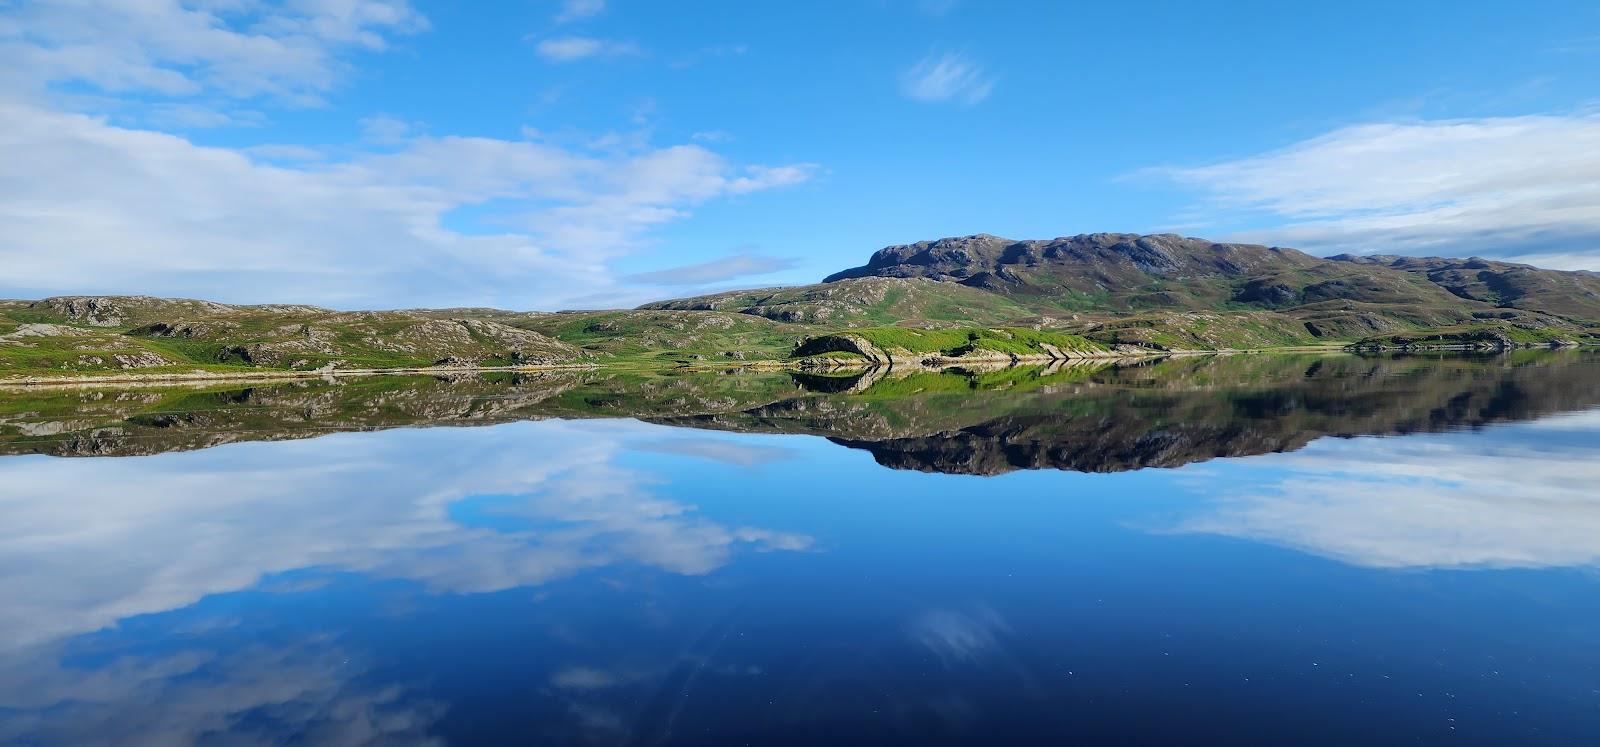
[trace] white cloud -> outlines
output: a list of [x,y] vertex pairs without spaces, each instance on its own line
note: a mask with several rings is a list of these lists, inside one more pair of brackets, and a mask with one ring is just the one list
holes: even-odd
[[641,51],[637,46],[630,43],[613,41],[589,37],[572,36],[540,40],[535,47],[537,53],[546,60],[559,63],[568,62],[594,57],[608,57],[638,55]]
[[[1178,530],[1232,536],[1278,544],[1357,565],[1386,568],[1529,568],[1600,565],[1600,497],[1592,487],[1600,482],[1599,422],[1592,413],[1550,418],[1533,424],[1499,427],[1486,434],[1415,435],[1400,439],[1321,440],[1294,454],[1270,457],[1272,468],[1289,470],[1283,480],[1224,499],[1214,509],[1181,523]],[[1520,434],[1500,441],[1495,435]]]
[[244,148],[244,153],[255,158],[271,161],[300,161],[305,162],[322,160],[326,155],[318,149],[306,146],[289,144],[264,144]]
[[926,57],[905,72],[901,79],[901,89],[904,95],[915,100],[931,102],[953,101],[967,105],[977,104],[989,96],[995,83],[979,65],[958,54],[947,53],[942,55]]
[[[242,152],[196,145],[180,137],[110,125],[101,119],[0,102],[0,161],[9,164],[0,178],[0,259],[7,267],[0,293],[14,296],[80,292],[206,296],[225,301],[300,301],[344,307],[366,306],[487,304],[556,309],[576,297],[617,292],[607,261],[640,245],[647,229],[684,216],[701,201],[799,183],[812,172],[806,165],[737,168],[700,146],[677,146],[631,153],[597,155],[535,142],[456,137],[413,137],[391,153],[355,155],[335,164],[256,160]],[[447,228],[453,212],[465,208],[481,224],[473,234]]]
[[[584,423],[545,421],[466,429],[422,429],[334,435],[308,441],[238,444],[203,451],[134,459],[8,459],[0,485],[0,585],[0,652],[93,631],[130,616],[182,608],[208,595],[250,588],[272,574],[311,567],[412,581],[437,593],[479,593],[540,584],[588,569],[619,565],[646,566],[670,573],[701,576],[723,565],[736,550],[805,550],[813,541],[805,535],[716,522],[689,505],[653,494],[656,477],[614,464],[634,439],[660,445],[674,430],[628,422]],[[461,522],[451,506],[474,496],[493,497],[471,513],[492,517],[505,527]],[[115,490],[77,491],[59,500],[39,500],[68,483],[120,486]],[[540,444],[540,459],[528,459],[529,443]]]
[[153,102],[137,108],[136,119],[151,126],[163,128],[186,129],[200,129],[220,127],[241,127],[260,126],[265,123],[265,117],[258,112],[178,102]]
[[557,23],[566,23],[595,16],[603,12],[606,6],[606,0],[565,0],[560,10],[553,20]]
[[300,0],[275,6],[236,2],[183,4],[172,0],[60,0],[53,2],[25,3],[5,8],[7,18],[0,22],[0,67],[12,71],[5,80],[13,86],[31,86],[60,81],[79,81],[109,92],[185,96],[208,90],[232,97],[269,96],[298,103],[312,103],[335,84],[342,67],[336,56],[344,49],[383,50],[389,45],[385,35],[411,33],[427,28],[427,21],[403,0]]
[[1344,128],[1273,152],[1203,167],[1158,169],[1146,171],[1208,195],[1214,209],[1265,213],[1275,225],[1239,234],[1243,238],[1325,251],[1504,256],[1569,268],[1600,268],[1600,115],[1535,116],[1360,125]]
[[[700,202],[796,183],[812,173],[808,165],[740,166],[700,146],[655,147],[645,135],[611,138],[605,148],[426,134],[410,123],[378,114],[361,120],[359,143],[281,142],[266,134],[259,146],[208,147],[156,130],[270,124],[267,116],[238,100],[267,108],[319,102],[345,75],[350,52],[385,50],[394,36],[424,30],[428,22],[403,0],[290,0],[284,3],[127,0],[10,4],[0,4],[0,193],[0,297],[62,293],[146,293],[244,301],[303,301],[347,308],[466,304],[543,308],[650,301],[620,286],[608,262],[649,243],[648,232],[664,222],[682,219]],[[572,37],[543,41],[539,50],[557,60],[638,52],[629,44]],[[573,5],[572,12],[598,11],[592,3]]]

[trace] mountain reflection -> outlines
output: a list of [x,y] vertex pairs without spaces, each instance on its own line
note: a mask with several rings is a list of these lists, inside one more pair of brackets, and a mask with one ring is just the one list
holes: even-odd
[[[1492,356],[1251,355],[1176,359],[1135,366],[1091,364],[978,371],[880,370],[833,375],[809,373],[634,374],[570,373],[441,379],[396,377],[200,390],[64,390],[0,396],[0,453],[70,456],[147,454],[199,449],[237,441],[307,438],[331,432],[425,425],[477,425],[522,420],[624,417],[701,429],[824,436],[841,445],[868,451],[886,467],[934,472],[991,475],[1022,469],[1112,472],[1152,467],[1174,467],[1215,458],[1297,450],[1319,437],[1433,432],[1580,410],[1600,403],[1600,391],[1592,383],[1597,354],[1577,351],[1526,351]],[[698,449],[687,441],[668,448]]]
[[[1245,356],[1000,370],[729,374],[564,374],[449,379],[387,377],[240,387],[33,390],[0,397],[0,668],[0,743],[230,744],[657,743],[828,741],[840,724],[885,723],[869,742],[1042,742],[1123,708],[1095,741],[1115,741],[1164,702],[1136,693],[1194,692],[1228,724],[1279,708],[1285,688],[1311,688],[1297,717],[1358,710],[1371,699],[1467,702],[1484,682],[1474,706],[1535,711],[1593,691],[1592,573],[1496,573],[1492,569],[1588,569],[1600,564],[1600,390],[1593,353],[1539,353],[1478,357]],[[1542,718],[1570,737],[1592,727],[1590,711],[1562,710]],[[1394,569],[1470,569],[1471,573],[1388,573]],[[1446,671],[1441,652],[1467,652]],[[997,475],[982,481],[930,473]]]

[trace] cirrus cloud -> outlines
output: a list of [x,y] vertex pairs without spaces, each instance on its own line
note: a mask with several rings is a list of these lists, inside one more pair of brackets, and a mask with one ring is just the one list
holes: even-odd
[[581,36],[572,36],[540,40],[534,48],[539,56],[549,61],[559,63],[570,62],[593,57],[612,57],[638,55],[642,51],[634,44]]
[[977,104],[989,96],[994,86],[994,81],[980,65],[959,54],[948,53],[941,55],[924,57],[901,76],[901,92],[910,99],[927,102],[941,102],[952,101],[965,105]]
[[567,23],[592,17],[598,15],[604,11],[607,5],[606,0],[565,0],[560,10],[553,19],[555,23]]
[[1369,124],[1347,127],[1271,152],[1205,166],[1157,168],[1141,172],[1190,188],[1205,197],[1204,209],[1267,225],[1239,233],[1238,238],[1329,251],[1500,256],[1566,269],[1600,269],[1600,113]]

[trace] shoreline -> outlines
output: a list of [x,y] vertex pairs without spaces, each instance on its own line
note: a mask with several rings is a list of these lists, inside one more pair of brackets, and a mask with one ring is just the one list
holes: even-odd
[[[125,372],[103,375],[26,376],[0,379],[0,391],[53,388],[82,388],[103,385],[155,386],[218,383],[278,382],[383,376],[488,374],[493,373],[534,373],[560,371],[725,371],[733,369],[759,370],[868,370],[886,365],[868,360],[846,361],[823,365],[798,359],[735,361],[714,364],[643,365],[627,362],[535,365],[531,366],[435,366],[429,367],[334,369],[299,371],[276,370],[200,371],[142,374]],[[1055,362],[1132,361],[1196,356],[1316,352],[1358,354],[1340,347],[1326,346],[1296,346],[1282,348],[1154,351],[1146,355],[1102,355],[1061,358],[1034,356],[929,359],[917,362],[895,361],[888,365],[896,367],[914,366],[935,369],[975,365],[996,366],[1039,365]]]
[[463,366],[310,370],[306,371],[273,370],[226,372],[201,371],[148,374],[119,373],[108,375],[29,376],[16,378],[0,379],[0,389],[15,389],[60,386],[77,386],[101,384],[173,384],[252,381],[268,382],[395,375],[477,374],[482,373],[564,371],[589,370],[602,367],[595,364],[555,364],[538,366],[492,367]]
[[1357,355],[1380,353],[1440,353],[1501,352],[1530,349],[1576,349],[1597,347],[1590,345],[1487,348],[1466,346],[1358,347],[1347,345],[1317,345],[1246,349],[1189,350],[1185,349],[1152,350],[1147,354],[1097,354],[1066,356],[986,356],[967,358],[932,355],[916,360],[828,360],[808,359],[732,361],[648,365],[635,362],[554,364],[521,366],[435,366],[421,367],[326,369],[302,371],[279,370],[197,371],[142,374],[123,372],[105,375],[24,376],[0,379],[0,391],[48,388],[74,388],[108,385],[152,386],[221,383],[279,382],[324,379],[419,375],[476,375],[492,373],[533,373],[567,371],[704,371],[753,370],[850,371],[889,367],[913,367],[933,370],[969,366],[1009,367],[1067,362],[1134,362],[1183,357],[1312,353]]

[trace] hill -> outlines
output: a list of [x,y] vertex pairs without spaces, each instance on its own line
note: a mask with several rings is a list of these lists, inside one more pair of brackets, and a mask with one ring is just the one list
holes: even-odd
[[59,297],[30,302],[0,302],[0,372],[94,373],[137,369],[144,373],[224,372],[244,368],[315,370],[330,366],[341,368],[403,368],[498,365],[553,365],[580,362],[591,357],[585,351],[537,332],[494,321],[429,311],[344,312],[300,305],[236,306],[204,301],[132,297]]
[[1426,277],[1430,282],[1461,298],[1487,303],[1499,307],[1542,311],[1579,319],[1600,320],[1600,275],[1592,272],[1566,272],[1543,269],[1528,265],[1472,258],[1466,260],[1437,258],[1412,258],[1383,255],[1364,256],[1344,254],[1328,258],[1333,261],[1384,267]]
[[[1289,248],[1223,243],[1168,234],[1149,235],[1098,233],[1044,240],[1015,240],[984,234],[886,247],[874,253],[865,265],[835,273],[817,285],[726,293],[648,304],[644,308],[721,309],[797,321],[852,326],[967,324],[1053,326],[1093,337],[1102,342],[1200,348],[1247,347],[1357,341],[1434,329],[1481,328],[1504,333],[1504,339],[1584,340],[1592,336],[1600,319],[1600,275],[1492,261],[1343,255],[1323,259]],[[913,302],[886,303],[893,292]]]

